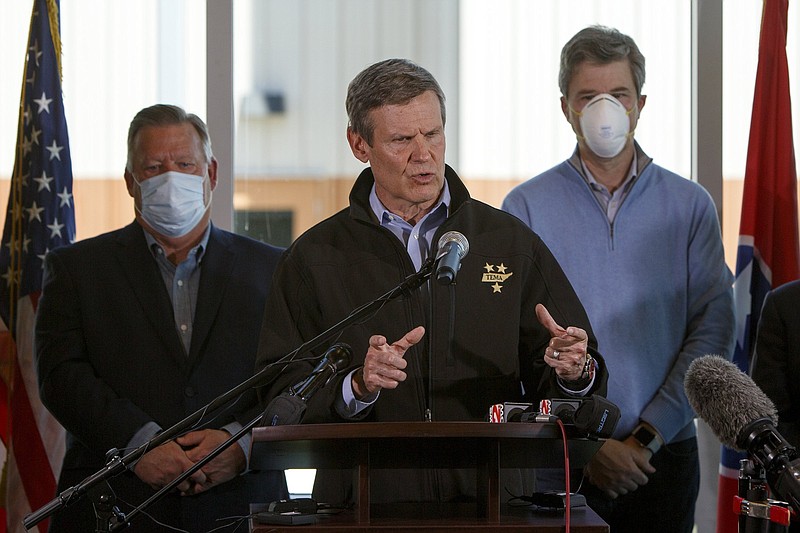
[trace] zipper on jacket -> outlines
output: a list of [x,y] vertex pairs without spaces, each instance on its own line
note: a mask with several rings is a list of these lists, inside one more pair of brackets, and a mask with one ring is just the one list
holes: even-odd
[[614,231],[614,223],[610,221],[609,225],[609,229],[610,243],[611,250],[615,250]]

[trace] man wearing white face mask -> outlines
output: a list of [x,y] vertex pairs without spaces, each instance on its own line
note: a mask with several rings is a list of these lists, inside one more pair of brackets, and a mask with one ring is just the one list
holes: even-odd
[[634,131],[647,98],[641,92],[645,77],[644,58],[632,38],[600,25],[580,30],[562,49],[559,79],[562,112],[577,136],[577,148],[568,160],[511,190],[502,208],[523,220],[544,240],[566,272],[590,318],[609,367],[608,398],[620,407],[622,415],[612,438],[607,441],[585,469],[582,490],[588,502],[611,526],[611,532],[692,532],[699,481],[699,466],[693,413],[684,394],[683,377],[691,360],[710,353],[732,357],[734,326],[731,273],[725,265],[719,225],[713,200],[702,187],[655,164],[634,140]]
[[[212,192],[217,183],[217,163],[212,154],[208,132],[202,120],[176,106],[158,105],[141,110],[130,124],[125,182],[134,203],[135,221],[123,228],[55,250],[46,255],[42,297],[39,303],[36,326],[37,369],[42,400],[68,432],[66,451],[58,487],[59,494],[104,467],[108,449],[132,450],[252,376],[258,336],[272,273],[280,255],[280,249],[216,228],[210,221]],[[146,511],[153,519],[141,515],[131,524],[132,531],[161,531],[153,521],[191,532],[207,531],[222,524],[216,520],[247,515],[250,503],[276,500],[288,496],[283,472],[246,471],[249,438],[230,447]],[[201,459],[245,424],[257,402],[255,394],[244,394],[236,403],[201,420],[191,431],[144,454],[129,470],[109,481],[122,512],[127,513]],[[96,530],[92,499],[87,496],[62,509],[51,518],[50,532],[83,532]]]

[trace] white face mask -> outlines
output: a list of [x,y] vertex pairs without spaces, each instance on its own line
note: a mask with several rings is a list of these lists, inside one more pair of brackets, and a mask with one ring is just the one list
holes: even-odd
[[145,222],[164,236],[173,237],[180,237],[188,233],[195,228],[202,218],[211,202],[211,193],[210,188],[208,202],[205,201],[205,190],[208,177],[170,171],[139,182],[134,178],[140,189],[141,195],[141,209],[136,208]]
[[597,155],[604,158],[613,158],[623,150],[629,136],[631,137],[629,115],[635,107],[628,111],[616,98],[608,94],[603,93],[596,96],[586,105],[580,113],[573,111],[579,118],[581,130],[586,143],[591,150]]

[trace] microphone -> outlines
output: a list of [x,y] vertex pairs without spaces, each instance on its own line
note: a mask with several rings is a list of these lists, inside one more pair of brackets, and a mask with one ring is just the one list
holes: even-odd
[[600,396],[593,395],[588,398],[562,399],[544,399],[539,402],[538,411],[531,403],[509,403],[497,404],[490,406],[488,421],[495,423],[534,422],[555,422],[558,418],[565,424],[572,425],[580,432],[595,438],[610,438],[620,418],[620,410],[614,403]]
[[723,445],[738,451],[745,451],[766,470],[768,484],[779,497],[789,503],[796,512],[800,512],[800,462],[796,448],[776,431],[777,413],[774,404],[754,382],[734,364],[719,356],[707,355],[694,360],[688,367],[684,381],[684,387],[690,405],[708,425]]
[[344,343],[337,343],[330,347],[325,353],[320,361],[309,376],[302,381],[288,388],[288,390],[272,399],[266,408],[262,420],[262,425],[287,425],[300,423],[306,410],[306,403],[317,391],[323,387],[341,370],[348,366],[352,358],[352,350],[350,346]]
[[540,400],[540,414],[556,416],[566,424],[572,424],[581,432],[596,438],[609,438],[615,429],[621,414],[618,406],[605,398],[597,395],[590,396],[592,397],[576,399],[562,399]]
[[441,236],[438,242],[438,249],[436,275],[437,280],[440,284],[447,285],[452,284],[460,267],[461,261],[467,254],[469,247],[468,239],[462,234],[456,231],[450,231]]
[[489,407],[489,412],[486,420],[491,423],[520,422],[522,414],[531,412],[533,404],[529,403],[511,402],[506,402],[502,403],[494,404]]
[[352,358],[352,350],[350,346],[344,343],[337,343],[330,347],[325,353],[321,360],[309,376],[304,380],[289,388],[289,394],[296,396],[306,402],[316,391],[325,386],[336,373],[348,366]]

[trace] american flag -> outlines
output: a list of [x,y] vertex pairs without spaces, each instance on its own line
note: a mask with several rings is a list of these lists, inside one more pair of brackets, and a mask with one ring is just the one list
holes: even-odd
[[[745,175],[734,293],[736,305],[737,335],[734,361],[744,373],[749,370],[762,305],[768,290],[798,278],[800,274],[796,177],[786,42],[787,34],[788,0],[764,0],[757,70]],[[733,498],[738,492],[739,460],[747,456],[724,447],[721,454],[717,517],[717,533],[734,533],[738,532],[738,516],[733,513]]]
[[[22,85],[15,159],[0,253],[0,396],[0,457],[3,467],[0,483],[0,514],[5,515],[0,523],[0,531],[24,531],[22,521],[25,515],[37,509],[54,498],[64,450],[64,431],[42,405],[39,399],[33,354],[33,327],[36,308],[41,289],[43,258],[50,249],[75,241],[75,228],[71,162],[61,84],[61,54],[59,0],[34,0]],[[38,525],[40,532],[46,531],[47,520]]]

